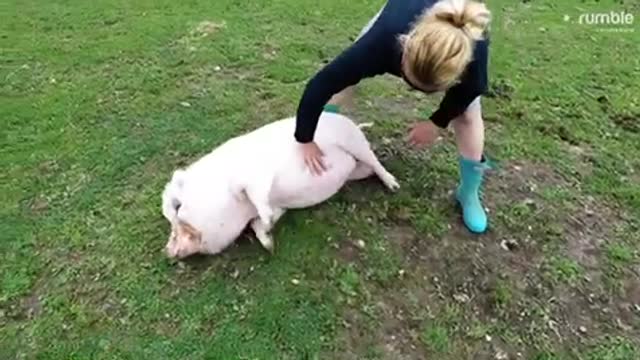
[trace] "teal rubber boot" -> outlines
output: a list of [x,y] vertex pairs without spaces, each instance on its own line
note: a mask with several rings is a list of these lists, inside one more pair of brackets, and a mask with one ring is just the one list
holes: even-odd
[[340,109],[338,105],[332,104],[326,104],[323,109],[323,111],[333,113],[339,114],[340,113]]
[[461,182],[456,192],[456,197],[462,208],[463,212],[463,219],[466,226],[472,233],[484,233],[488,225],[487,215],[480,201],[480,189],[482,184],[484,173],[489,167],[486,160],[481,162],[474,161],[460,157],[459,161]]

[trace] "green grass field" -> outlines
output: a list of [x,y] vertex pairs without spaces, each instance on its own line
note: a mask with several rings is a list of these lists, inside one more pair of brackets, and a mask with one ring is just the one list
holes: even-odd
[[[152,1],[9,0],[0,4],[1,221],[0,230],[0,359],[431,359],[640,360],[640,22],[638,1],[492,0],[491,96],[484,100],[488,155],[499,163],[487,180],[484,198],[490,211],[491,231],[478,237],[465,231],[451,193],[457,183],[456,153],[451,134],[431,149],[420,153],[407,148],[403,139],[409,124],[438,101],[409,91],[395,79],[383,77],[364,82],[351,115],[358,121],[374,121],[369,137],[383,161],[402,183],[402,191],[391,195],[375,180],[351,184],[332,200],[316,208],[288,213],[276,228],[276,255],[270,256],[247,236],[222,255],[171,263],[162,254],[169,230],[160,210],[160,193],[173,170],[202,156],[223,141],[255,127],[293,114],[306,79],[349,44],[384,0]],[[580,25],[581,13],[624,11],[637,17],[632,25]]]

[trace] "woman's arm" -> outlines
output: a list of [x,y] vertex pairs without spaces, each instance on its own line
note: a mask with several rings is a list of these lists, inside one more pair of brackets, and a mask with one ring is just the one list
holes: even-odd
[[384,47],[385,41],[380,39],[375,32],[369,32],[327,65],[310,80],[305,89],[298,107],[296,123],[295,137],[298,142],[303,143],[312,142],[320,115],[324,107],[331,97],[347,87],[357,84],[362,79],[382,74],[388,71],[389,56]]

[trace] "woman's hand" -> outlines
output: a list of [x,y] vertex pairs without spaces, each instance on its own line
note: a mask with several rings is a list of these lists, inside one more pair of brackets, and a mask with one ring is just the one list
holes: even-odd
[[324,154],[322,152],[315,142],[309,142],[300,144],[303,156],[304,161],[306,165],[311,171],[315,175],[319,175],[326,171],[326,168],[323,162],[322,158]]
[[431,121],[422,121],[415,124],[409,134],[408,140],[411,145],[419,149],[432,145],[439,137],[439,128]]

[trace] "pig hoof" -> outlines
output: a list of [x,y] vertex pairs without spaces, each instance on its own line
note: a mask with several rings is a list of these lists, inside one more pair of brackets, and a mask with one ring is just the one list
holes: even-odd
[[256,237],[259,241],[262,246],[272,254],[274,246],[273,240],[269,233],[269,228],[265,226],[265,225],[260,218],[256,218],[251,222],[251,226],[254,231]]
[[265,246],[265,248],[269,253],[273,255],[274,253],[274,245],[272,241],[268,246]]
[[392,191],[397,191],[400,187],[400,185],[394,176],[389,173],[385,175],[382,179],[383,182],[388,189]]
[[268,235],[264,235],[260,237],[259,240],[262,245],[269,253],[273,254],[274,250],[274,244],[272,238]]

